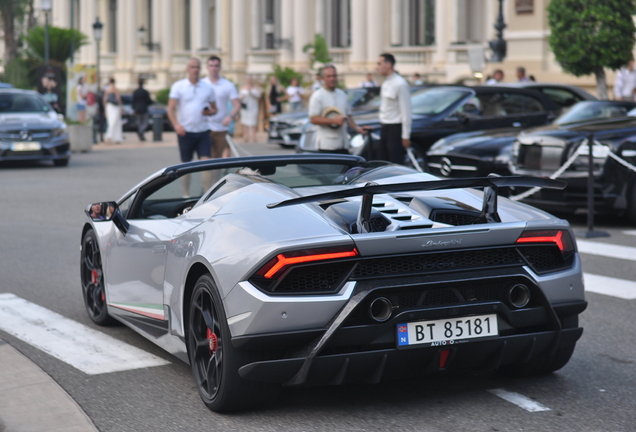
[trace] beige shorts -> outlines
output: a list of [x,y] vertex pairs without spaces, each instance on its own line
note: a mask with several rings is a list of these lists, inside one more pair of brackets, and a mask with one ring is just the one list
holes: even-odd
[[229,145],[226,139],[227,131],[221,131],[217,132],[213,131],[210,131],[210,135],[212,143],[213,153],[213,157],[221,157],[223,150],[229,147]]

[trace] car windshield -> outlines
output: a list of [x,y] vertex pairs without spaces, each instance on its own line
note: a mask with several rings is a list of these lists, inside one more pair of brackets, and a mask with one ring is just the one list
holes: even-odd
[[593,101],[586,101],[582,102],[579,102],[566,112],[557,118],[554,122],[555,124],[560,125],[585,121],[596,119],[606,119],[620,117],[625,117],[630,109],[629,107],[615,104]]
[[452,105],[470,95],[470,91],[466,89],[438,88],[431,88],[422,90],[412,94],[411,98],[412,110],[413,114],[428,115],[433,115],[440,114]]
[[36,95],[29,93],[0,93],[0,113],[47,113],[51,111],[51,109],[46,103],[46,102]]

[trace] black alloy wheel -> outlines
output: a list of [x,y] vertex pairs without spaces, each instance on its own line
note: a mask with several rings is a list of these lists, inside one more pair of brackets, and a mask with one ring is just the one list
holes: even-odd
[[218,412],[232,412],[260,406],[273,398],[278,387],[271,384],[244,380],[238,373],[240,367],[252,361],[250,352],[233,349],[230,339],[230,333],[223,307],[212,278],[208,275],[204,275],[199,278],[194,288],[190,302],[187,335],[187,343],[191,366],[199,394],[203,402],[210,410]]
[[82,241],[81,258],[81,279],[84,302],[89,316],[95,323],[102,326],[113,325],[116,321],[107,313],[106,301],[106,297],[101,256],[96,236],[92,229],[86,232]]

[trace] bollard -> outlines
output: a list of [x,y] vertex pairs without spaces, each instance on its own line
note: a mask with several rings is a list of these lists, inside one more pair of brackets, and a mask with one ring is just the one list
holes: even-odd
[[609,233],[601,231],[594,231],[594,179],[593,168],[594,158],[593,154],[594,138],[594,134],[589,134],[587,143],[588,149],[588,168],[587,191],[587,212],[588,210],[587,220],[588,230],[585,232],[580,234],[587,238],[602,237],[610,237]]
[[161,114],[153,114],[152,117],[153,140],[153,141],[157,142],[162,141],[163,119],[163,115]]

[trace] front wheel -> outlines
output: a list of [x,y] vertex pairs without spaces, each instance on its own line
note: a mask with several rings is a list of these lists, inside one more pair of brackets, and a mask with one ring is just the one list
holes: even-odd
[[234,349],[230,340],[229,329],[221,301],[212,278],[208,275],[204,275],[197,282],[192,294],[189,311],[187,343],[191,366],[198,391],[203,402],[210,410],[218,412],[232,412],[260,406],[274,398],[278,387],[270,384],[244,380],[239,374],[238,369],[251,361],[251,352]]
[[116,321],[108,314],[106,304],[106,297],[101,256],[95,232],[92,230],[87,231],[82,240],[81,259],[81,279],[84,302],[88,314],[92,321],[99,325],[104,326],[113,325]]
[[636,181],[634,181],[631,186],[629,196],[627,208],[626,217],[628,221],[631,225],[636,225]]

